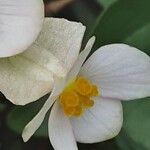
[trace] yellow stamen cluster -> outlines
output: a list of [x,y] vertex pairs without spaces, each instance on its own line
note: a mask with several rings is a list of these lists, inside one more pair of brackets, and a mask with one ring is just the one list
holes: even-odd
[[78,78],[67,86],[61,94],[59,98],[60,100],[60,104],[62,105],[64,112],[67,116],[80,116],[85,110],[90,108],[94,105],[94,101],[90,98],[94,96],[99,96],[99,92],[97,86],[89,82],[86,78],[82,77],[78,77]]

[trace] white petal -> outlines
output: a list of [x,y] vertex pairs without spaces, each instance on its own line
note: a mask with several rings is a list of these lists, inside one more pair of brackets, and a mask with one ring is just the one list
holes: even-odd
[[29,49],[22,53],[18,55],[12,57],[6,58],[0,58],[0,90],[9,100],[15,104],[19,105],[23,105],[34,101],[46,94],[52,89],[54,80],[53,81],[53,76],[64,77],[67,73],[74,62],[77,58],[82,40],[84,34],[85,28],[82,24],[78,23],[70,22],[63,19],[51,18],[45,20],[44,25],[42,31],[37,40]]
[[72,127],[70,123],[70,121],[67,116],[65,116],[58,102],[56,102],[53,107],[51,112],[48,125],[49,131],[49,136],[51,143],[53,146],[55,150],[77,150],[77,147],[76,142],[74,138]]
[[150,95],[150,57],[137,49],[124,44],[114,44],[110,45],[107,45],[103,47],[102,47],[93,54],[84,65],[82,69],[81,74],[87,77],[93,82],[99,86],[101,92],[101,96],[123,100],[127,100],[145,97]]
[[27,142],[30,138],[40,126],[42,123],[44,119],[46,114],[54,102],[60,94],[64,88],[65,84],[65,80],[64,79],[61,83],[59,80],[56,80],[56,83],[53,85],[55,85],[52,92],[50,96],[43,106],[39,112],[26,126],[23,131],[22,136],[24,141]]
[[93,46],[95,41],[95,37],[91,37],[93,38],[90,38],[85,48],[80,54],[78,57],[78,58],[74,64],[67,77],[68,82],[69,82],[75,78],[79,72],[81,68],[81,67],[89,54]]
[[83,143],[92,143],[104,141],[112,138],[116,136],[119,132],[122,126],[123,119],[123,115],[121,102],[116,100],[102,99],[96,99],[95,105],[90,109],[85,112],[81,118],[75,118],[71,119],[71,123],[73,127],[74,134],[77,141]]
[[5,57],[14,55],[19,53],[25,50],[34,42],[38,35],[41,29],[43,24],[44,14],[44,8],[43,1],[41,0],[0,0],[0,57]]
[[[27,50],[23,53],[14,58],[15,62],[18,56],[20,56],[26,59],[31,62],[36,63],[37,65],[42,67],[48,71],[49,71],[54,74],[58,76],[59,77],[65,77],[68,71],[67,68],[65,68],[59,59],[60,58],[55,57],[51,52],[42,47],[42,45],[37,45],[37,43],[34,44]],[[11,60],[14,57],[10,57]],[[20,70],[22,67],[23,66],[20,66]],[[16,62],[15,67],[17,64]]]
[[44,24],[43,30],[42,30],[40,35],[37,41],[35,42],[39,45],[42,45],[45,49],[51,52],[55,57],[59,59],[65,69],[70,70],[72,66],[76,60],[78,56],[79,52],[81,48],[82,41],[84,34],[85,30],[85,26],[84,26],[80,23],[75,22],[71,22],[65,19],[51,18],[46,18]]
[[53,76],[51,72],[49,72],[43,68],[33,63],[31,63],[26,59],[22,59],[21,57],[17,57],[17,58],[12,57],[10,58],[0,59],[0,90],[6,97],[8,99],[13,103],[17,105],[24,105],[38,99],[49,92],[53,86]]

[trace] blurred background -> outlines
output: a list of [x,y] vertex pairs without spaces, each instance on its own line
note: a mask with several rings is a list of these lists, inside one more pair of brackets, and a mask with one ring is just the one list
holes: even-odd
[[[96,34],[96,43],[94,47],[92,52],[94,52],[97,47],[111,43],[126,43],[130,45],[134,46],[150,55],[150,0],[45,0],[45,16],[50,17],[54,17],[65,18],[69,20],[81,22],[86,25],[87,29],[86,34],[84,39],[85,43],[89,37]],[[38,101],[23,107],[15,106],[8,102],[5,98],[1,92],[0,97],[0,150],[34,150],[32,149],[41,150],[53,150],[51,145],[47,136],[47,118],[44,122],[40,128],[28,143],[24,143],[21,137],[21,133],[24,127],[38,111],[41,107],[46,99],[48,95],[45,96]],[[111,140],[104,142],[93,144],[78,144],[80,150],[150,150],[150,98],[145,98],[139,100],[127,102],[123,102],[124,114],[124,122],[122,130],[119,135],[115,138]]]

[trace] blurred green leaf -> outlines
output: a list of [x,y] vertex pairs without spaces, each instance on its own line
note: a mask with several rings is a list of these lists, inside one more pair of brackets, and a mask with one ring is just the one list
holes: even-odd
[[136,1],[138,0],[122,0],[116,2],[107,9],[99,19],[94,30],[94,35],[96,35],[97,41],[96,39],[95,49],[100,47],[100,46],[112,43],[116,43],[121,42],[129,44],[141,48],[143,51],[147,48],[146,52],[150,54],[150,50],[148,52],[148,49],[150,49],[148,37],[149,37],[150,33],[149,25],[150,23],[150,1],[148,0]]
[[148,24],[147,24],[142,28],[136,32],[124,41],[126,42],[124,43],[127,43],[133,46],[137,47],[147,53],[150,54],[150,23]]
[[[121,140],[122,138],[122,144],[123,142],[125,143],[124,145],[130,145],[133,147],[138,147],[136,148],[133,149],[139,150],[149,150],[150,148],[150,141],[149,136],[150,138],[150,131],[149,133],[150,127],[150,98],[144,98],[146,99],[137,100],[123,103],[124,109],[124,123],[123,128],[124,134],[120,134]],[[121,145],[120,143],[119,145]],[[121,146],[123,147],[125,146]]]
[[[31,104],[29,104],[25,106],[18,106],[16,107],[12,110],[10,112],[7,118],[7,124],[10,128],[11,129],[15,132],[19,134],[21,134],[24,128],[28,123],[38,112],[42,106],[44,102],[43,99],[40,99],[40,100]],[[39,128],[35,134],[35,136],[46,137],[48,136],[48,129],[47,131],[48,126],[47,122],[48,118],[48,116],[47,116],[40,128]]]
[[98,4],[99,3],[105,8],[109,7],[110,5],[117,1],[118,0],[97,0]]
[[115,137],[117,145],[119,146],[121,150],[148,150],[145,148],[141,145],[132,140],[126,133],[123,128],[122,130],[116,138]]

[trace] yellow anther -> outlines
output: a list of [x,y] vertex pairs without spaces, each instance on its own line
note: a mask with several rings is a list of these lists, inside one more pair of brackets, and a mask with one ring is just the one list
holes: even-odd
[[81,114],[83,113],[83,108],[81,106],[77,106],[79,107],[76,107],[73,115],[78,117],[82,115]]
[[71,91],[64,91],[60,96],[60,100],[61,104],[65,105],[63,106],[72,107],[76,107],[79,103],[79,97],[78,96],[75,92]]
[[92,86],[88,80],[82,77],[81,77],[77,78],[77,79],[75,83],[75,90],[80,94],[84,96],[89,95],[92,91]]
[[75,109],[75,107],[64,107],[64,112],[67,116],[71,116],[74,115]]
[[83,105],[85,108],[89,108],[93,107],[94,103],[94,101],[88,98],[88,97],[83,99],[82,100]]
[[92,91],[90,95],[91,96],[99,96],[99,92],[97,86],[93,85],[92,87]]
[[85,110],[90,108],[94,105],[94,101],[90,98],[94,96],[99,96],[99,92],[97,86],[96,86],[89,82],[86,78],[82,77],[78,77],[78,78],[66,86],[66,87],[62,93],[59,97],[60,101],[61,106],[62,105],[64,112],[65,115],[70,116],[68,117],[74,116],[78,117],[82,115]]

